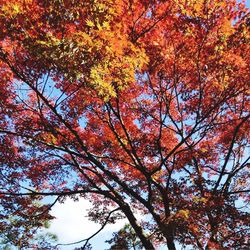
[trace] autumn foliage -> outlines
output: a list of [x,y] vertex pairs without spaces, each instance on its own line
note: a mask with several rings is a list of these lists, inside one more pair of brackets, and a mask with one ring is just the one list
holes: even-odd
[[[20,231],[33,223],[33,229],[42,226],[43,222],[52,218],[49,214],[50,206],[41,200],[47,196],[53,196],[56,202],[63,202],[66,197],[85,197],[93,202],[93,209],[89,215],[92,219],[101,223],[112,222],[124,214],[145,249],[153,249],[162,244],[167,245],[168,249],[176,249],[176,243],[186,246],[190,245],[195,249],[249,249],[249,214],[247,210],[249,203],[249,107],[250,57],[249,34],[250,16],[244,4],[235,0],[91,0],[78,1],[72,0],[0,0],[0,176],[0,231],[10,226],[10,218],[18,218],[21,224],[10,230]],[[26,237],[19,239],[26,242],[33,234],[25,231]],[[135,216],[138,212],[143,216],[140,220]]]

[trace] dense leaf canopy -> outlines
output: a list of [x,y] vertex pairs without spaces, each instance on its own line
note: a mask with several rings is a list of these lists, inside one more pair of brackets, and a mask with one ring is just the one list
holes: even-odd
[[[166,244],[169,249],[176,249],[176,243],[199,249],[249,249],[249,214],[246,209],[249,204],[249,133],[249,85],[250,79],[249,14],[244,4],[235,0],[65,0],[0,0],[0,192],[0,232],[9,227],[19,238],[18,244],[27,247],[34,230],[42,226],[44,222],[52,218],[48,211],[55,202],[63,202],[66,197],[84,197],[92,201],[93,209],[89,214],[90,218],[105,225],[125,216],[145,249],[154,249],[160,244]],[[53,204],[45,204],[42,199],[50,195],[56,200]],[[135,217],[138,212],[142,215],[140,220]]]

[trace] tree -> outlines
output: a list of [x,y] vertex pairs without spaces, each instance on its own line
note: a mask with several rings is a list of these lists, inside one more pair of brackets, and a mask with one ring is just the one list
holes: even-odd
[[[2,29],[0,36],[1,83],[0,94],[0,175],[1,206],[6,209],[1,215],[1,226],[6,223],[6,219],[13,210],[28,222],[32,216],[42,215],[40,219],[48,219],[51,205],[45,205],[39,210],[33,200],[40,200],[46,196],[54,196],[60,203],[67,197],[77,198],[82,197],[90,199],[94,207],[89,217],[105,226],[124,214],[145,249],[154,249],[157,244],[164,243],[170,249],[176,249],[175,242],[198,249],[247,249],[249,245],[249,214],[247,210],[249,203],[249,157],[246,152],[249,147],[249,64],[250,60],[249,35],[249,14],[245,5],[235,0],[167,0],[87,0],[83,1],[53,0],[49,1],[25,0],[1,0],[0,21]],[[139,221],[135,215],[139,211],[144,217]]]

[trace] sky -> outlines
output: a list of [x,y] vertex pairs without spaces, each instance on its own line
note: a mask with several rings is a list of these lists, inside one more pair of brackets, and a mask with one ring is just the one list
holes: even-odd
[[[58,237],[58,243],[68,243],[75,242],[81,240],[90,236],[102,227],[98,224],[88,220],[86,216],[88,211],[91,207],[91,203],[86,200],[80,199],[77,203],[70,199],[67,199],[63,204],[57,203],[52,209],[51,214],[57,218],[52,221],[49,232],[55,233]],[[103,250],[108,248],[109,244],[105,243],[105,240],[109,240],[112,236],[112,233],[117,231],[121,228],[126,224],[127,220],[123,219],[124,220],[120,220],[115,224],[110,224],[104,229],[96,236],[90,242],[94,250]],[[80,243],[80,244],[68,246],[59,246],[58,249],[63,250],[71,250],[75,248],[83,245],[85,243]]]

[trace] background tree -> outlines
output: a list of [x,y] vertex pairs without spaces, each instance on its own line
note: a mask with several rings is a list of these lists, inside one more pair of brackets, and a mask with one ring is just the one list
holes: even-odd
[[126,225],[119,230],[119,231],[112,234],[113,237],[109,240],[105,241],[111,245],[109,249],[111,250],[128,249],[128,250],[131,249],[135,250],[138,249],[143,249],[143,247],[141,244],[141,243],[133,229],[129,224],[126,224]]
[[[184,0],[155,1],[151,0],[95,0],[79,1],[57,0],[46,1],[28,0],[0,0],[0,22],[2,30],[0,34],[0,175],[1,208],[5,208],[1,215],[1,227],[14,211],[28,223],[34,215],[41,220],[50,219],[49,212],[51,205],[36,207],[34,200],[53,195],[55,202],[63,202],[66,197],[83,197],[92,200],[93,208],[90,217],[104,226],[125,215],[145,249],[155,249],[156,243],[163,242],[170,249],[176,249],[175,242],[198,249],[247,249],[249,242],[249,157],[247,153],[249,146],[249,52],[249,14],[244,4],[233,0]],[[139,221],[134,214],[138,211],[145,216]]]
[[36,248],[43,249],[52,249],[55,244],[57,240],[57,236],[45,230],[50,227],[48,220],[37,220],[35,217],[27,219],[27,215],[23,214],[13,213],[5,218],[5,223],[2,223],[0,233],[0,245],[3,250],[24,249],[38,249]]

